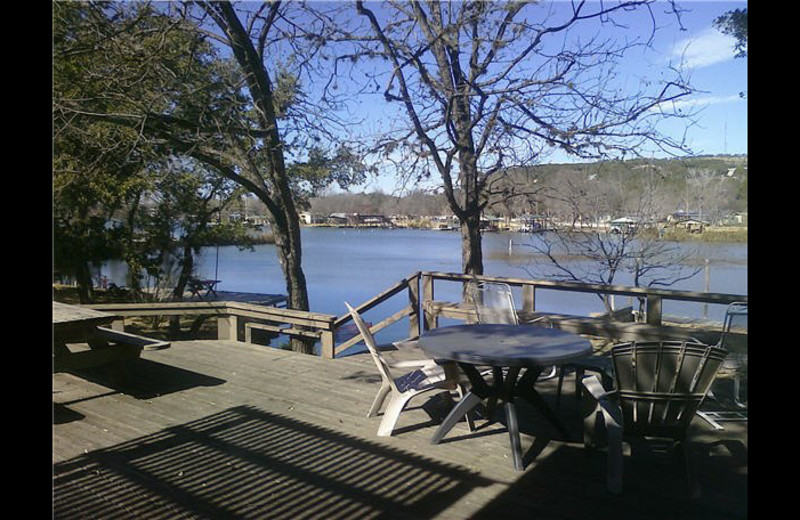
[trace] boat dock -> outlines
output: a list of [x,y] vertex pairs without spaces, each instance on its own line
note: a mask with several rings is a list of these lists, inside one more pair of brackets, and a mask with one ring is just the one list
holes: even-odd
[[286,307],[288,299],[286,295],[282,294],[255,293],[245,292],[220,291],[216,291],[205,295],[199,298],[187,292],[185,296],[186,301],[230,301],[242,303],[248,303],[278,307]]

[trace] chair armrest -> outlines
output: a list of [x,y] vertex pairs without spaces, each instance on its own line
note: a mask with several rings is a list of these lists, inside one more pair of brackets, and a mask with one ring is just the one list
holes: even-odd
[[398,349],[419,349],[418,342],[418,337],[410,337],[404,339],[392,342],[393,346]]
[[[582,383],[585,389],[584,396],[586,407],[584,411],[584,447],[589,448],[594,448],[606,443],[608,448],[607,475],[607,487],[613,493],[618,493],[622,491],[623,456],[622,447],[623,430],[622,425],[622,415],[619,407],[611,398],[618,392],[614,391],[608,391],[602,386],[596,374],[583,378]],[[606,434],[603,439],[602,431]],[[602,421],[598,420],[602,417]]]
[[97,334],[104,339],[115,342],[131,345],[140,346],[145,350],[159,350],[168,348],[171,346],[170,342],[162,341],[133,334],[97,326]]
[[584,387],[587,391],[589,396],[591,396],[593,400],[598,402],[605,401],[608,397],[617,394],[616,390],[607,390],[605,389],[596,375],[591,375],[583,378],[581,382]]
[[400,361],[392,363],[388,363],[391,368],[400,368],[419,367],[423,367],[434,366],[439,365],[432,359],[422,359],[418,360],[408,360]]
[[435,360],[425,357],[425,353],[421,351],[416,337],[412,337],[392,342],[392,346],[398,351],[404,351],[408,355],[416,355],[419,359],[395,361],[387,360],[387,362],[391,368],[430,367],[438,365]]
[[543,325],[550,328],[554,328],[553,320],[547,316],[540,316],[522,321],[523,324],[528,325],[532,325],[541,326]]
[[621,428],[622,422],[621,412],[619,406],[612,399],[617,393],[616,389],[609,391],[604,388],[596,375],[592,375],[583,378],[582,384],[586,391],[584,394],[586,397],[587,406],[585,411],[589,413],[585,415],[585,420],[589,420],[591,416],[595,416],[598,412],[602,412],[604,422],[607,428]]

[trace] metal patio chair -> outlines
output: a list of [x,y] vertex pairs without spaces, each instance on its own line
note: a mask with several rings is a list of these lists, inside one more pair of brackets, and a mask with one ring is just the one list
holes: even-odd
[[[517,313],[511,289],[508,284],[491,282],[471,283],[472,297],[474,302],[479,323],[518,324],[520,320]],[[576,374],[576,395],[580,396],[580,381],[586,372],[594,372],[601,376],[603,383],[608,387],[612,386],[613,370],[611,359],[607,356],[592,356],[585,359],[565,364],[560,367],[552,367],[540,376],[540,380],[554,378],[558,373],[558,381],[556,403],[556,407],[560,407],[560,401],[565,374],[572,369]],[[553,328],[552,321],[544,315],[523,323]]]
[[[520,321],[515,305],[511,288],[508,284],[493,282],[470,283],[469,289],[471,298],[476,308],[477,322],[481,324],[498,324],[519,325]],[[526,324],[546,326],[552,329],[552,322],[546,317],[538,317],[523,323]],[[538,378],[542,380],[551,378],[556,375],[556,367],[552,367]]]
[[622,492],[623,456],[622,444],[624,440],[653,437],[670,439],[682,448],[691,497],[699,496],[700,488],[694,474],[689,450],[688,428],[725,358],[728,352],[719,347],[684,341],[660,341],[656,342],[633,342],[618,344],[611,349],[614,364],[616,388],[610,391],[606,390],[595,375],[582,379],[585,388],[584,431],[584,443],[587,448],[596,447],[604,429],[608,446],[607,486],[612,493]]
[[704,406],[696,413],[719,431],[724,429],[720,422],[733,421],[747,422],[747,396],[742,384],[747,382],[748,357],[747,352],[747,341],[735,341],[730,332],[747,332],[748,324],[748,304],[744,302],[732,302],[726,310],[718,346],[728,351],[728,355],[719,372],[716,380],[709,392],[709,398],[704,402]]
[[[366,417],[376,416],[388,396],[389,402],[385,410],[377,432],[377,436],[391,436],[401,412],[412,398],[420,395],[455,390],[462,399],[467,391],[455,364],[448,366],[439,365],[433,359],[408,360],[390,364],[382,355],[369,328],[355,309],[346,302],[345,303],[377,367],[382,379],[381,386]],[[415,369],[398,377],[393,373],[393,369]],[[468,426],[471,432],[474,428],[472,419],[468,417]]]

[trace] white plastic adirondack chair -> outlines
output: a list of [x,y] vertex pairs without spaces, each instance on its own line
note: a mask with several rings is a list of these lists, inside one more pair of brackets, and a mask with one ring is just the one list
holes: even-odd
[[[378,429],[377,436],[391,436],[400,414],[411,399],[419,395],[444,391],[457,390],[460,399],[466,394],[466,389],[460,381],[456,365],[447,368],[430,359],[410,360],[389,364],[382,355],[369,328],[355,309],[345,302],[353,320],[362,336],[382,378],[381,386],[366,417],[373,417],[378,413],[387,397],[391,396]],[[392,368],[416,368],[415,370],[399,376],[392,375]],[[468,426],[473,429],[471,420]]]
[[694,475],[687,436],[688,428],[727,354],[721,347],[680,341],[662,341],[658,342],[633,342],[616,345],[612,350],[615,374],[616,388],[610,392],[605,389],[596,375],[585,377],[583,383],[585,390],[584,443],[587,448],[598,446],[596,434],[605,426],[608,444],[607,486],[612,493],[622,492],[623,457],[622,444],[624,439],[652,437],[669,438],[682,446],[691,496],[696,497],[700,494],[699,484]]

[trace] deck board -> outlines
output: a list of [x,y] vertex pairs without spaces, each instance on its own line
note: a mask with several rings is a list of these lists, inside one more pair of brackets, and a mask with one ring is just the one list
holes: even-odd
[[[681,466],[654,455],[626,459],[625,493],[616,497],[605,491],[605,458],[602,452],[586,453],[579,441],[580,419],[574,398],[566,395],[562,413],[575,439],[561,439],[523,402],[519,406],[526,471],[513,471],[506,428],[499,421],[470,434],[462,422],[439,445],[430,445],[437,413],[423,399],[402,415],[394,437],[376,437],[379,418],[365,418],[380,381],[368,355],[329,360],[270,348],[229,341],[174,341],[170,349],[143,353],[141,359],[73,374],[53,374],[54,423],[53,428],[54,506],[56,518],[118,516],[122,518],[482,518],[524,512],[524,518],[605,518],[621,511],[650,518],[747,518],[746,426],[736,425],[717,433],[698,418],[693,425],[706,449],[699,456],[704,495],[695,502],[686,497]],[[723,450],[724,442],[740,451]]]

